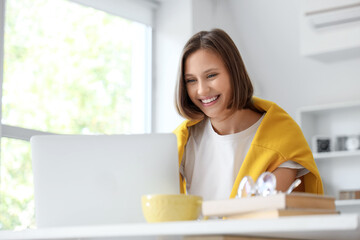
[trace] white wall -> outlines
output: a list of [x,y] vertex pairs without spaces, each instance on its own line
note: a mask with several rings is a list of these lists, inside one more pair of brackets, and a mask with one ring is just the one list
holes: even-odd
[[192,23],[191,4],[190,0],[169,0],[162,2],[156,13],[154,39],[155,43],[154,56],[155,56],[154,63],[153,99],[153,121],[152,132],[171,132],[182,120],[175,111],[174,96],[178,64],[182,48],[191,34]]
[[235,34],[237,31],[233,24],[234,20],[230,13],[229,4],[223,4],[224,0],[163,0],[160,5],[156,13],[155,36],[155,40],[156,44],[154,53],[155,57],[154,90],[154,105],[153,132],[172,132],[184,119],[179,116],[175,110],[174,99],[175,87],[179,61],[182,49],[189,38],[195,33],[202,30],[209,30],[216,27],[222,28],[228,32]]
[[302,106],[314,105],[360,100],[360,55],[353,59],[340,59],[333,61],[321,61],[300,55],[300,7],[301,1],[293,0],[254,0],[250,1],[242,0],[229,0],[230,7],[236,13],[237,37],[237,44],[240,49],[252,79],[257,82],[262,97],[277,102],[294,117],[298,108]]
[[300,1],[292,0],[190,0],[183,1],[164,0],[159,8],[157,16],[157,37],[156,80],[156,96],[154,122],[154,131],[159,132],[170,132],[181,122],[174,109],[173,98],[178,63],[181,50],[187,39],[194,33],[201,30],[208,30],[215,27],[220,27],[229,33],[239,48],[250,76],[255,86],[255,94],[266,99],[275,101],[295,118],[298,107],[356,100],[360,100],[360,56],[352,59],[344,59],[328,62],[306,57],[300,55],[300,18],[301,10]]

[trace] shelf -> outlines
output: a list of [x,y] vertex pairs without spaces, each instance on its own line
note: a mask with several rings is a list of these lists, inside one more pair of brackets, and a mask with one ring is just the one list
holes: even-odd
[[336,206],[356,206],[360,207],[360,199],[350,199],[348,200],[336,200],[335,202]]
[[[347,150],[341,151],[337,149],[344,149],[346,144],[338,137],[355,136],[360,136],[360,101],[353,101],[351,102],[346,102],[332,103],[324,105],[311,106],[303,107],[298,110],[298,121],[306,139],[313,151],[313,155],[323,182],[325,194],[338,196],[340,191],[346,189],[359,189],[359,183],[358,178],[360,166],[360,149],[351,151]],[[337,206],[341,212],[355,212],[360,213],[360,201],[342,201],[338,200]],[[316,150],[318,147],[315,140],[322,137],[330,139],[330,152],[317,152]],[[360,0],[356,0],[358,1],[360,5]]]
[[324,105],[306,106],[302,107],[298,109],[298,113],[307,114],[318,114],[326,112],[338,111],[340,109],[351,109],[349,110],[355,109],[359,109],[360,107],[360,101],[352,101],[350,102],[331,103],[329,104]]
[[348,200],[336,200],[335,203],[337,211],[339,211],[344,214],[349,213],[360,213],[360,199],[350,199]]
[[346,157],[355,157],[360,156],[360,150],[355,150],[357,151],[337,151],[329,152],[317,153],[313,153],[314,159],[317,160],[329,159],[333,158]]

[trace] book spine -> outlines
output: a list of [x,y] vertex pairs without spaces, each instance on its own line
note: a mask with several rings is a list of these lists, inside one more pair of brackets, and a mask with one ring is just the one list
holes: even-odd
[[276,209],[286,209],[285,200],[285,195],[281,194],[277,195],[269,196],[267,198],[261,197],[253,197],[237,199],[233,199],[221,201],[204,201],[202,207],[202,212],[204,216],[224,216],[243,213],[257,210]]
[[294,196],[288,195],[286,199],[286,207],[289,208],[293,208],[314,209],[329,209],[333,210],[336,209],[335,202],[336,201],[332,198],[313,197],[303,196]]

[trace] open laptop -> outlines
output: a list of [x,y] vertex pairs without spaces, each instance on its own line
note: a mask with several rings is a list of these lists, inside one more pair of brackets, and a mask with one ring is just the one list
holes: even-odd
[[31,144],[34,176],[36,224],[38,228],[48,227],[113,224],[140,222],[145,222],[141,208],[141,196],[145,194],[179,194],[179,176],[176,135],[168,134],[106,135],[95,136],[83,135],[57,135],[35,136],[31,138]]

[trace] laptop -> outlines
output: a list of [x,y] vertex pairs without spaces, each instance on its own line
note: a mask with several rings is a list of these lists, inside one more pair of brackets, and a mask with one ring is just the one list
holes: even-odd
[[31,144],[34,178],[34,191],[36,224],[37,228],[88,225],[96,225],[145,222],[141,207],[141,196],[147,194],[179,194],[179,172],[176,135],[169,133],[165,134],[106,135],[53,135],[35,136],[31,138]]

